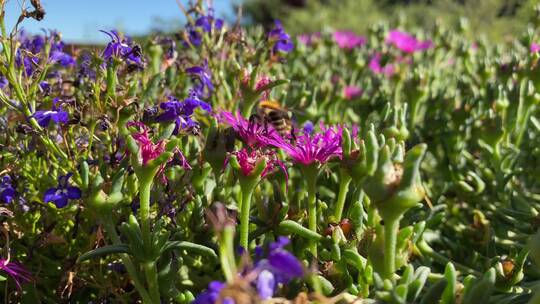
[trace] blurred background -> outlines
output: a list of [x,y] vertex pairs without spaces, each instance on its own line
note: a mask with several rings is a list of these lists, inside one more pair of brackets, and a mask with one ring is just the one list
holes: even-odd
[[[238,6],[243,6],[243,22],[247,24],[260,24],[267,25],[275,19],[281,19],[288,31],[294,34],[317,31],[327,27],[338,29],[351,29],[361,33],[373,24],[382,21],[413,27],[431,28],[442,22],[447,25],[452,25],[465,22],[473,31],[474,35],[484,34],[488,39],[502,41],[508,39],[516,33],[522,33],[527,23],[536,17],[534,7],[539,0],[213,0],[212,2],[216,15],[231,22],[235,20]],[[59,30],[67,42],[76,43],[98,43],[106,41],[107,37],[97,30],[116,28],[132,36],[139,36],[158,31],[163,32],[173,32],[184,24],[181,11],[176,0],[40,0],[46,11],[45,19],[40,22],[29,20],[24,22],[24,28],[32,32],[37,32],[42,28]],[[9,26],[15,24],[22,8],[29,6],[29,2],[21,0],[8,0],[6,12]],[[178,0],[186,6],[189,0]]]

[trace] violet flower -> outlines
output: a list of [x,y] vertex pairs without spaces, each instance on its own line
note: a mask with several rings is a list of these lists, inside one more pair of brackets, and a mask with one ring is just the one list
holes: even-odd
[[0,261],[0,270],[5,272],[15,281],[16,285],[19,290],[21,289],[21,282],[31,282],[34,280],[31,274],[24,266],[17,262],[10,262],[9,259],[5,259],[1,258]]
[[327,162],[332,158],[336,157],[341,158],[342,156],[342,126],[328,127],[324,127],[321,123],[321,132],[312,134],[304,133],[298,137],[294,143],[283,139],[272,143],[274,145],[280,148],[288,154],[292,158],[294,162],[305,165],[309,165],[316,162],[323,164]]
[[102,53],[102,58],[106,60],[109,65],[114,58],[119,59],[136,66],[141,67],[143,66],[142,51],[140,47],[132,42],[129,38],[127,39],[122,39],[116,30],[107,31],[99,30],[109,36],[111,40],[106,46]]
[[419,51],[425,50],[431,48],[433,45],[431,41],[429,40],[422,41],[415,38],[415,37],[408,33],[397,30],[393,30],[389,32],[385,42],[392,44],[396,47],[402,51],[406,53],[413,53]]
[[1,201],[5,203],[11,203],[16,195],[17,193],[15,189],[13,188],[10,176],[6,175],[2,178],[2,179],[0,183],[0,201]]
[[368,65],[369,69],[376,74],[383,74],[387,77],[389,77],[393,75],[396,71],[394,65],[388,63],[383,66],[382,64],[381,66],[381,60],[382,56],[380,53],[376,53],[371,59]]
[[226,285],[227,284],[217,281],[212,281],[208,286],[208,287],[207,291],[203,292],[196,297],[192,304],[213,304],[217,303],[218,298],[221,291]]
[[185,72],[193,77],[196,83],[195,84],[194,89],[198,94],[204,98],[209,98],[211,93],[214,89],[214,87],[211,78],[211,73],[208,67],[208,62],[209,61],[205,60],[204,64],[200,66],[194,66],[186,69]]
[[281,140],[281,136],[271,125],[267,124],[264,125],[260,124],[255,121],[249,121],[242,117],[238,111],[235,115],[227,111],[223,111],[218,115],[218,119],[222,122],[232,127],[240,139],[247,145],[252,148],[262,148],[271,145],[273,142]]
[[[214,30],[219,32],[223,27],[224,23],[223,19],[215,18],[213,13],[213,9],[209,9],[207,15],[203,15],[197,18],[193,26],[190,24],[186,26],[186,30],[188,34],[189,43],[195,46],[200,46],[202,42],[202,33],[209,33]],[[184,44],[187,48],[188,43],[184,41]]]
[[272,43],[272,54],[276,54],[280,52],[285,53],[291,52],[294,47],[294,45],[289,35],[285,31],[280,21],[276,19],[274,27],[268,34],[268,41]]
[[47,44],[50,45],[50,51],[48,60],[52,63],[58,63],[65,67],[71,66],[75,64],[74,58],[70,55],[64,52],[64,44],[61,40],[59,33],[53,31],[45,32],[49,36],[35,35],[30,35],[22,29],[19,33],[17,38],[20,42],[20,46],[15,55],[15,61],[18,66],[24,66],[26,76],[32,76],[38,65],[40,64],[39,59],[39,54],[43,52]]
[[349,50],[353,49],[357,47],[360,47],[366,44],[367,40],[365,37],[357,35],[354,32],[350,31],[335,31],[332,36],[334,40],[341,49],[345,49]]
[[58,187],[49,188],[44,194],[44,198],[43,199],[45,203],[51,202],[55,204],[57,208],[62,208],[67,206],[69,200],[79,199],[82,195],[81,190],[77,187],[69,186],[69,180],[72,175],[70,172],[66,175],[60,176],[58,178]]
[[540,44],[535,43],[531,43],[530,50],[531,53],[536,53],[540,51]]
[[313,122],[309,121],[306,121],[303,126],[303,131],[305,134],[309,134],[313,133],[314,129],[314,125]]
[[0,76],[0,89],[2,89],[6,87],[9,83],[6,77],[2,76]]
[[180,129],[189,129],[198,127],[198,124],[191,118],[195,109],[199,107],[208,112],[211,111],[211,106],[205,102],[200,100],[195,91],[190,92],[190,96],[182,101],[180,101],[173,96],[169,96],[169,101],[161,103],[160,108],[165,111],[159,115],[154,119],[158,122],[175,122],[175,127],[173,134],[177,135]]
[[69,118],[68,113],[62,109],[61,105],[58,107],[59,98],[53,98],[53,106],[51,110],[40,110],[35,112],[32,117],[36,119],[39,125],[44,128],[50,125],[51,120],[55,122],[56,124],[61,123],[67,123]]
[[349,85],[351,86],[346,86],[343,90],[343,94],[346,100],[351,100],[362,95],[363,90],[359,87],[354,85]]

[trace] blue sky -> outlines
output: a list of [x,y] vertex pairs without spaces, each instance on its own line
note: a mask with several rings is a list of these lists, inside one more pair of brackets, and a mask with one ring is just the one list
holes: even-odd
[[[107,40],[106,36],[97,30],[102,29],[107,29],[117,28],[128,34],[142,34],[147,32],[158,25],[163,29],[167,29],[183,23],[182,18],[182,13],[175,0],[41,0],[42,4],[46,11],[46,17],[40,22],[28,19],[24,21],[22,27],[31,32],[37,32],[42,28],[59,30],[64,40],[68,42],[103,42]],[[6,22],[9,30],[14,25],[20,13],[21,5],[25,0],[8,0],[6,8]],[[228,16],[233,17],[232,3],[238,3],[238,0],[214,0],[216,15],[222,17]],[[26,7],[30,7],[30,1],[26,0]],[[185,5],[188,0],[181,0]]]

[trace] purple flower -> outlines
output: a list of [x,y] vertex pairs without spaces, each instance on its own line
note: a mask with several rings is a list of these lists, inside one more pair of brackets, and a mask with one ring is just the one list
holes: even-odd
[[328,162],[331,158],[336,157],[342,158],[342,150],[341,146],[342,140],[342,127],[338,126],[325,128],[321,123],[322,132],[312,134],[304,133],[298,137],[294,143],[283,139],[272,143],[275,146],[280,148],[288,154],[292,158],[294,162],[305,165],[309,165],[315,162],[322,164]]
[[143,67],[142,51],[140,47],[136,45],[129,39],[122,39],[117,31],[113,30],[109,31],[99,30],[109,36],[111,40],[104,49],[101,57],[110,63],[112,59],[117,58],[123,60],[128,63],[139,67]]
[[11,202],[17,194],[15,189],[13,187],[11,182],[11,178],[7,175],[5,175],[2,179],[0,183],[0,201],[4,202],[5,203],[11,203]]
[[425,50],[433,46],[432,42],[429,40],[422,41],[415,38],[415,37],[408,33],[397,30],[393,30],[389,32],[385,42],[392,44],[396,47],[402,51],[406,53],[413,53],[419,51]]
[[57,50],[51,52],[50,57],[51,62],[57,63],[55,62],[57,62],[64,67],[72,66],[76,63],[74,58],[70,55],[61,51]]
[[96,77],[96,73],[92,67],[91,68],[92,60],[92,56],[88,53],[84,53],[79,57],[81,58],[78,70],[77,77],[80,79],[87,78],[91,79],[95,79]]
[[49,126],[51,120],[57,123],[67,123],[69,118],[68,113],[62,109],[61,105],[57,107],[58,101],[59,103],[59,98],[53,98],[53,106],[51,110],[40,110],[35,112],[32,117],[36,119],[39,125],[44,128]]
[[[197,18],[194,25],[190,24],[186,26],[186,30],[188,34],[189,43],[195,46],[201,45],[202,41],[202,33],[209,33],[213,30],[220,31],[223,27],[224,23],[223,19],[215,18],[213,14],[213,9],[208,9],[208,15],[203,15]],[[184,42],[184,46],[188,46],[188,42]]]
[[260,272],[257,278],[256,285],[257,291],[261,299],[265,300],[270,298],[274,295],[276,286],[276,281],[274,275],[271,271],[265,269]]
[[303,130],[304,133],[309,134],[313,133],[314,129],[314,124],[312,123],[314,122],[308,121],[304,123]]
[[207,60],[205,60],[204,64],[200,66],[194,66],[186,69],[185,72],[193,77],[196,82],[194,89],[198,94],[204,98],[209,98],[211,93],[214,89],[214,87],[211,78],[211,73],[209,69]]
[[536,53],[540,51],[540,44],[535,43],[531,43],[530,50],[531,53]]
[[333,38],[334,40],[338,45],[341,49],[346,49],[350,50],[357,47],[360,47],[366,44],[367,41],[365,37],[356,35],[354,32],[350,31],[335,31],[333,34]]
[[392,76],[395,72],[395,68],[394,65],[390,64],[385,64],[383,67],[381,64],[381,60],[382,56],[380,53],[376,53],[371,59],[368,65],[369,69],[376,74],[383,74],[388,77]]
[[2,76],[0,76],[0,89],[2,89],[6,87],[9,83],[6,77]]
[[281,138],[280,134],[270,125],[266,124],[264,125],[260,124],[255,121],[249,121],[242,117],[238,111],[236,115],[226,111],[222,111],[218,117],[220,121],[232,127],[240,139],[247,145],[252,148],[260,148],[268,146],[275,141],[279,141]]
[[174,121],[176,125],[173,134],[178,134],[179,129],[186,129],[199,127],[197,123],[191,119],[195,109],[199,107],[208,112],[211,111],[211,106],[205,102],[200,100],[196,92],[192,91],[189,97],[185,99],[181,102],[173,96],[169,96],[169,101],[161,103],[160,108],[164,111],[154,119],[158,122],[169,122]]
[[58,187],[49,188],[45,193],[43,199],[45,203],[51,202],[55,204],[57,208],[62,208],[67,206],[69,200],[80,199],[82,194],[81,191],[78,187],[69,186],[69,178],[73,175],[70,173],[63,176],[58,177]]
[[23,266],[17,262],[10,262],[8,257],[8,259],[0,259],[0,269],[8,274],[15,282],[19,291],[21,288],[21,282],[31,282],[34,280],[30,272]]
[[280,21],[276,20],[274,27],[268,34],[268,40],[272,45],[272,54],[276,54],[280,52],[287,53],[291,51],[295,47],[289,35],[285,31]]
[[204,292],[198,295],[192,303],[195,304],[215,304],[219,298],[219,294],[224,287],[227,286],[223,283],[218,281],[214,281],[209,284],[207,291]]
[[353,85],[349,85],[351,86],[346,86],[343,90],[343,94],[345,98],[345,99],[350,100],[355,99],[353,98],[359,97],[362,93],[363,92],[361,88],[357,86]]

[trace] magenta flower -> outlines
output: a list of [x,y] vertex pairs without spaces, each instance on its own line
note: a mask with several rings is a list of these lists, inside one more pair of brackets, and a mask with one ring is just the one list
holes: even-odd
[[[285,175],[285,177],[288,181],[288,174],[285,165],[278,158],[275,151],[266,151],[256,150],[248,151],[245,147],[239,151],[233,152],[230,154],[236,156],[236,158],[240,167],[240,170],[244,176],[248,177],[252,175],[254,171],[258,164],[262,161],[266,161],[266,166],[263,170],[261,174],[261,178],[263,178],[278,168],[282,170]],[[228,159],[225,161],[228,162]]]
[[343,90],[343,94],[346,100],[351,100],[362,95],[363,90],[359,87],[354,85],[349,85],[351,86],[346,86]]
[[540,44],[534,43],[532,43],[530,47],[530,52],[532,53],[536,53],[540,51]]
[[313,33],[308,33],[297,36],[297,40],[301,43],[307,46],[310,46],[314,44],[314,42],[318,41],[320,39],[321,35],[321,33],[320,32],[317,32]]
[[280,148],[288,154],[292,158],[294,162],[305,165],[309,165],[315,162],[322,164],[327,162],[334,157],[342,158],[342,126],[329,127],[325,127],[321,124],[322,131],[319,133],[305,133],[297,137],[296,141],[292,142],[282,139],[272,144]]
[[164,143],[162,140],[154,144],[150,138],[148,133],[149,129],[147,126],[140,122],[129,122],[127,126],[130,127],[132,126],[137,127],[141,130],[141,132],[137,132],[131,135],[139,145],[141,157],[142,164],[145,165],[150,161],[156,158],[164,152]]
[[408,33],[397,30],[393,30],[389,32],[385,42],[392,44],[396,47],[402,51],[406,53],[413,53],[419,51],[425,50],[431,48],[433,45],[431,41],[429,40],[422,41],[415,38],[415,37]]
[[252,148],[261,148],[270,145],[272,142],[281,140],[281,136],[270,124],[262,125],[254,121],[249,121],[242,117],[238,111],[236,115],[226,111],[222,111],[218,117],[220,121],[232,127],[240,139],[247,145]]
[[8,257],[8,259],[0,259],[0,270],[5,272],[14,280],[16,284],[18,289],[21,289],[21,282],[31,282],[34,280],[30,272],[23,266],[17,262],[10,262]]
[[371,59],[368,65],[369,69],[376,74],[383,74],[388,77],[393,75],[396,71],[394,65],[390,64],[381,65],[381,59],[382,55],[380,53],[376,53]]
[[333,34],[333,38],[334,40],[338,45],[341,49],[347,49],[349,50],[358,47],[363,46],[367,41],[365,37],[357,35],[354,32],[350,31],[335,31]]

